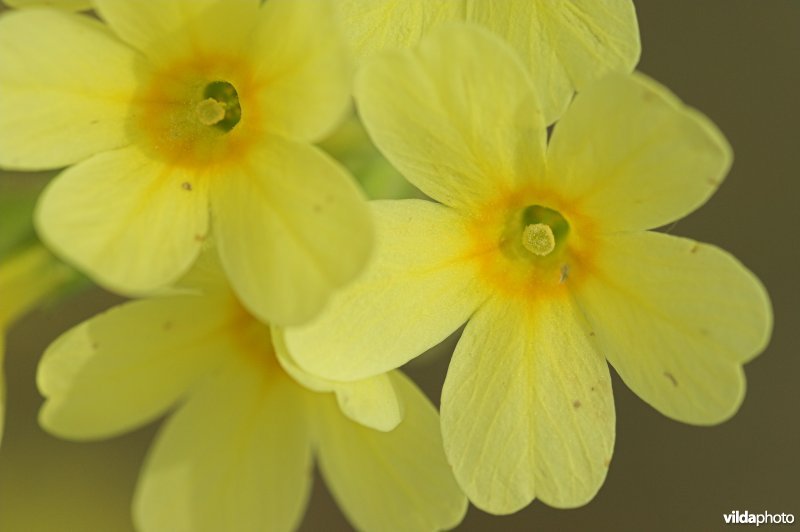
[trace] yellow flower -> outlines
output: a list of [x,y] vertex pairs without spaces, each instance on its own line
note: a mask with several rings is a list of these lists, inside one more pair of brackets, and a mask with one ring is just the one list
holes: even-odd
[[356,100],[369,133],[390,161],[414,184],[441,204],[421,200],[373,201],[379,243],[375,259],[359,281],[332,299],[331,306],[308,325],[287,332],[286,341],[298,364],[313,373],[340,380],[365,378],[404,364],[468,322],[452,359],[442,394],[441,421],[445,449],[461,486],[478,507],[497,514],[517,511],[536,497],[555,507],[573,507],[589,502],[604,481],[613,450],[615,415],[607,359],[630,388],[665,416],[698,425],[717,424],[735,413],[745,392],[742,365],[764,349],[771,332],[771,306],[761,282],[732,256],[716,247],[648,230],[685,216],[706,201],[719,186],[731,163],[730,147],[713,123],[644,75],[613,75],[579,93],[547,142],[545,123],[535,109],[535,92],[520,62],[506,44],[479,28],[451,28],[423,41],[418,50],[391,53],[365,67],[356,82]]
[[107,287],[123,293],[143,293],[174,282],[191,266],[208,235],[214,236],[226,271],[244,304],[262,318],[281,324],[303,322],[319,310],[331,292],[354,277],[363,267],[371,246],[371,225],[362,193],[340,166],[310,144],[328,135],[348,111],[350,87],[344,44],[340,42],[328,2],[192,0],[99,0],[94,4],[107,26],[84,16],[48,10],[28,10],[7,14],[0,21],[0,165],[24,170],[70,166],[45,191],[37,212],[37,224],[47,245]]
[[413,46],[434,28],[453,21],[466,21],[484,26],[508,41],[520,55],[536,82],[546,123],[551,124],[562,114],[576,89],[581,90],[592,81],[613,70],[631,71],[638,61],[641,49],[635,10],[631,0],[573,0],[569,1],[533,0],[337,0],[336,6],[351,47],[361,61],[384,49]]
[[0,260],[0,441],[2,439],[5,404],[5,388],[3,372],[3,364],[5,352],[5,332],[9,325],[33,308],[71,278],[72,274],[69,268],[57,261],[48,251],[38,244],[31,244]]
[[355,382],[341,383],[316,378],[299,370],[282,344],[282,329],[266,327],[248,314],[212,269],[197,268],[183,287],[194,287],[193,292],[147,299],[121,305],[68,331],[48,348],[39,367],[38,385],[47,400],[39,416],[42,426],[60,436],[81,440],[114,436],[145,424],[177,405],[160,433],[142,471],[134,502],[134,519],[140,531],[292,530],[299,524],[310,491],[313,454],[330,489],[353,526],[363,530],[430,530],[452,528],[463,518],[467,504],[444,457],[436,411],[422,393],[398,371]]

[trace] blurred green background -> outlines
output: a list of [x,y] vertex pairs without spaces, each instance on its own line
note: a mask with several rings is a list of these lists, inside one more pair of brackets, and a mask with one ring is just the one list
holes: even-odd
[[[716,244],[734,253],[763,280],[773,297],[776,330],[767,352],[746,366],[749,393],[738,415],[723,425],[710,428],[691,427],[666,419],[639,400],[617,378],[614,383],[617,408],[617,445],[607,481],[595,500],[580,510],[557,511],[537,502],[513,516],[493,517],[471,508],[459,530],[713,530],[726,528],[721,515],[736,510],[800,513],[800,359],[798,355],[800,315],[800,206],[800,101],[800,2],[793,0],[643,0],[636,2],[644,49],[639,69],[666,84],[685,101],[711,117],[729,137],[737,159],[725,183],[707,205],[672,228],[672,233]],[[41,401],[34,384],[35,364],[41,352],[58,333],[116,301],[113,297],[95,290],[69,303],[33,313],[11,330],[7,343],[8,415],[4,441],[0,447],[0,532],[71,531],[130,531],[129,504],[139,466],[155,432],[155,426],[105,442],[81,444],[61,441],[43,434],[36,425],[36,413]],[[302,530],[351,530],[318,480]],[[435,401],[444,378],[448,356],[415,363],[408,371]],[[452,338],[442,348],[452,349]]]

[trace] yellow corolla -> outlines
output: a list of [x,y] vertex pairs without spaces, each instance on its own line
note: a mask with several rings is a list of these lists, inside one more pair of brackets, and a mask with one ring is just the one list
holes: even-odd
[[94,4],[105,24],[85,16],[52,10],[30,9],[4,15],[0,26],[0,167],[32,170],[69,166],[45,191],[38,207],[37,223],[42,237],[57,253],[107,287],[123,293],[144,293],[176,281],[192,265],[204,241],[213,234],[225,269],[244,304],[263,319],[282,324],[303,322],[319,310],[331,292],[354,277],[362,269],[371,248],[371,224],[363,195],[344,169],[310,143],[326,137],[348,112],[351,85],[345,44],[341,41],[327,1],[253,0],[97,0]]
[[535,0],[338,0],[335,5],[346,32],[348,41],[360,62],[385,49],[411,47],[436,27],[455,21],[466,21],[484,26],[509,42],[520,55],[539,87],[540,107],[548,124],[556,120],[563,112],[576,89],[581,90],[590,82],[613,70],[631,71],[638,61],[641,50],[635,10],[632,0],[573,0],[567,1]]
[[134,500],[134,519],[140,531],[293,530],[299,523],[310,492],[313,465],[312,454],[316,454],[324,478],[346,516],[359,530],[438,530],[456,526],[468,507],[444,456],[436,411],[424,395],[398,371],[355,382],[339,383],[314,377],[299,370],[284,347],[281,328],[264,326],[243,309],[218,273],[205,262],[183,283],[181,292],[124,304],[83,323],[61,336],[47,350],[38,369],[38,385],[46,400],[40,415],[41,425],[58,436],[81,440],[114,436],[150,422],[177,405],[162,429],[142,471]]
[[72,278],[73,272],[63,264],[57,261],[48,251],[38,244],[31,244],[0,260],[0,440],[2,439],[5,404],[5,387],[3,373],[3,364],[5,353],[5,333],[8,326],[15,320],[29,311],[65,283]]
[[718,423],[733,415],[743,399],[745,383],[741,366],[764,349],[771,333],[771,305],[760,281],[729,254],[713,246],[648,230],[682,217],[701,205],[719,186],[731,163],[731,149],[714,124],[653,81],[639,74],[611,76],[579,93],[548,139],[531,81],[510,47],[480,28],[449,28],[424,41],[417,50],[391,53],[365,67],[356,83],[356,100],[369,133],[386,156],[411,182],[440,203],[418,200],[373,202],[379,244],[373,262],[355,284],[334,297],[329,308],[310,323],[286,333],[286,341],[298,364],[311,372],[340,380],[365,378],[399,366],[434,345],[467,322],[451,362],[442,395],[441,422],[446,453],[462,488],[478,507],[494,513],[514,512],[536,497],[555,507],[575,507],[590,500],[602,484],[611,460],[615,434],[615,415],[607,359],[633,391],[662,413],[680,421],[702,425]]

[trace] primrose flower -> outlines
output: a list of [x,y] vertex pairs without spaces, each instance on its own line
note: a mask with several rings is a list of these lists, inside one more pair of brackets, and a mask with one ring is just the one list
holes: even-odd
[[371,247],[371,224],[362,193],[342,167],[310,144],[327,136],[349,111],[350,79],[345,49],[327,1],[230,0],[97,0],[94,4],[105,25],[85,16],[52,10],[30,9],[4,15],[0,24],[0,167],[33,170],[69,166],[45,191],[38,208],[37,223],[41,236],[52,249],[108,288],[127,294],[146,293],[174,282],[191,267],[208,235],[213,236],[230,281],[245,305],[263,319],[282,324],[303,322],[317,312],[331,293],[361,271]]
[[366,530],[434,530],[454,527],[463,517],[467,504],[444,457],[436,410],[410,380],[397,371],[350,383],[329,382],[300,371],[284,348],[281,328],[266,326],[247,313],[224,282],[221,274],[205,260],[189,274],[180,292],[127,303],[95,317],[65,333],[48,348],[39,367],[38,384],[46,400],[40,415],[41,425],[58,436],[81,440],[114,436],[147,423],[177,405],[161,431],[143,469],[135,495],[134,518],[138,529],[148,531],[292,530],[299,524],[311,487],[312,455],[316,455],[323,475],[339,505],[355,527]]
[[379,244],[373,263],[354,285],[335,296],[329,308],[309,324],[289,331],[284,339],[300,367],[336,380],[362,379],[402,365],[467,323],[451,361],[442,394],[441,421],[445,450],[461,487],[478,507],[493,513],[515,512],[536,497],[555,507],[573,507],[589,502],[603,482],[611,459],[615,435],[615,414],[607,359],[630,388],[654,408],[675,420],[702,425],[719,423],[735,413],[745,395],[742,365],[765,348],[771,331],[771,306],[761,282],[732,256],[713,246],[648,230],[684,216],[705,202],[719,186],[731,163],[731,149],[713,123],[645,76],[614,74],[579,93],[548,139],[545,123],[537,112],[534,86],[510,46],[480,28],[450,27],[423,41],[418,50],[389,53],[364,67],[356,81],[356,100],[368,132],[390,161],[414,184],[438,202],[407,200],[372,202]]
[[451,0],[441,1],[419,0],[338,0],[335,5],[350,45],[359,61],[364,61],[384,49],[412,47],[416,45],[422,37],[441,25],[455,21],[465,21],[485,27],[503,38],[513,46],[538,84],[540,105],[546,123],[551,124],[562,114],[576,89],[580,90],[609,71],[631,71],[638,61],[641,49],[635,10],[632,0],[574,1],[531,0]]
[[45,248],[38,244],[29,244],[0,259],[0,441],[2,439],[5,404],[5,386],[3,372],[3,364],[5,353],[5,332],[8,326],[40,303],[73,277],[71,270],[63,264],[57,261]]

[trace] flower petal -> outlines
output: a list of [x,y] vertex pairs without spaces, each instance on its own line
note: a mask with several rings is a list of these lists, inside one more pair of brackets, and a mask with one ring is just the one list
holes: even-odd
[[41,236],[52,249],[104,286],[121,293],[140,293],[149,291],[174,281],[189,268],[199,252],[207,232],[208,210],[206,183],[189,170],[168,166],[147,157],[134,146],[95,156],[63,172],[44,191],[36,213],[36,223]]
[[463,219],[452,209],[423,200],[372,201],[376,230],[376,252],[365,272],[354,282],[335,295],[321,315],[306,325],[285,330],[286,343],[296,362],[308,372],[337,380],[356,380],[379,374],[395,368],[440,342],[465,322],[484,297],[477,284],[475,266],[469,254],[469,236]]
[[342,413],[350,419],[367,427],[384,432],[394,430],[404,417],[404,406],[386,373],[369,378],[340,384],[335,389],[337,402]]
[[672,236],[654,233],[609,236],[602,243],[603,259],[593,279],[587,279],[576,296],[593,328],[600,348],[628,386],[647,402],[667,416],[684,422],[703,425],[718,423],[734,414],[744,396],[744,378],[740,365],[761,352],[768,343],[772,326],[772,314],[768,295],[758,279],[729,254],[715,247]]
[[160,0],[156,2],[144,2],[133,0],[94,0],[98,13],[120,38],[145,54],[151,62],[165,62],[177,57],[212,52],[218,54],[237,54],[245,49],[258,12],[259,0],[238,0],[231,2],[216,0]]
[[631,0],[616,0],[612,2],[597,2],[590,0],[555,2],[548,0],[506,0],[494,2],[468,0],[441,2],[418,0],[341,0],[335,3],[337,12],[347,32],[347,38],[359,61],[363,61],[381,50],[412,47],[438,26],[451,21],[464,20],[484,26],[510,44],[528,69],[536,83],[546,123],[551,124],[561,115],[575,90],[581,90],[590,82],[610,71],[631,71],[639,59],[641,49],[635,10]]
[[262,7],[254,40],[249,49],[255,66],[254,77],[262,82],[263,89],[257,96],[262,114],[266,117],[263,126],[267,131],[297,140],[314,141],[320,140],[333,131],[336,125],[342,121],[350,108],[351,76],[346,46],[335,22],[330,1],[298,2],[294,0],[269,0]]
[[535,109],[535,95],[523,67],[510,48],[498,38],[477,27],[453,26],[439,31],[421,42],[418,50],[388,53],[362,68],[356,80],[355,96],[365,126],[378,147],[409,181],[431,197],[449,206],[468,208],[513,188],[518,175],[521,153],[542,169],[545,138],[544,124]]
[[321,471],[336,500],[352,524],[359,530],[445,530],[455,527],[462,519],[467,509],[467,501],[456,483],[443,452],[436,411],[429,401],[413,383],[398,371],[390,375],[407,408],[407,415],[397,428],[390,432],[380,432],[363,427],[342,416],[334,402],[322,395],[315,401],[316,437]]
[[466,20],[483,25],[510,43],[521,56],[523,63],[528,67],[536,85],[546,123],[551,124],[562,114],[575,90],[582,90],[592,81],[611,71],[631,71],[638,61],[641,49],[634,5],[630,0],[617,0],[611,1],[581,0],[565,2],[553,2],[549,0],[506,0],[499,2],[479,1],[467,1]]
[[299,523],[309,494],[312,467],[310,441],[307,428],[304,391],[281,372],[267,374],[238,359],[191,395],[186,404],[170,419],[162,430],[141,474],[134,501],[134,518],[138,530],[213,532],[227,530],[242,532],[269,530],[294,530]]
[[628,76],[612,75],[578,95],[563,118],[556,126],[548,151],[548,180],[572,199],[587,215],[602,221],[602,230],[606,232],[646,229],[665,224],[684,216],[704,203],[718,187],[727,172],[732,160],[731,150],[724,137],[708,119],[696,111],[685,106],[665,88],[641,74]]
[[130,144],[126,124],[137,80],[135,73],[136,53],[117,41],[101,24],[87,17],[54,11],[32,10],[4,14],[0,22],[0,166],[30,170],[54,168],[69,165],[96,153]]
[[[392,431],[401,421],[404,414],[404,407],[388,374],[382,374],[362,380],[347,382],[328,380],[306,372],[297,365],[285,345],[283,330],[277,327],[272,327],[271,334],[276,356],[281,366],[293,379],[307,388],[316,392],[334,392],[341,411],[352,420],[365,426],[382,431]],[[320,346],[321,350],[325,351],[324,346]]]
[[441,22],[464,18],[464,0],[433,2],[429,0],[336,0],[335,5],[336,13],[341,21],[342,27],[346,29],[346,37],[358,60],[362,61],[375,54],[386,49],[410,47],[416,45],[425,34]]
[[215,235],[223,265],[237,294],[246,306],[263,321],[279,325],[302,323],[318,313],[331,293],[355,277],[364,266],[372,247],[371,223],[365,199],[348,174],[327,156],[315,148],[270,136],[255,152],[254,159],[216,181],[212,202]]
[[468,323],[453,356],[442,393],[442,429],[445,449],[459,483],[474,504],[487,512],[498,514],[512,513],[526,506],[535,497],[552,506],[563,508],[583,505],[593,497],[604,481],[613,449],[615,417],[609,372],[605,360],[592,348],[580,314],[566,297],[541,299],[526,309],[499,299],[487,302]]
[[60,436],[75,439],[101,438],[120,434],[149,422],[169,408],[213,364],[226,354],[229,344],[215,334],[226,318],[220,300],[190,296],[137,301],[120,306],[97,316],[68,331],[49,346],[39,366],[37,380],[40,391],[47,399],[40,414],[40,422],[47,430]]

